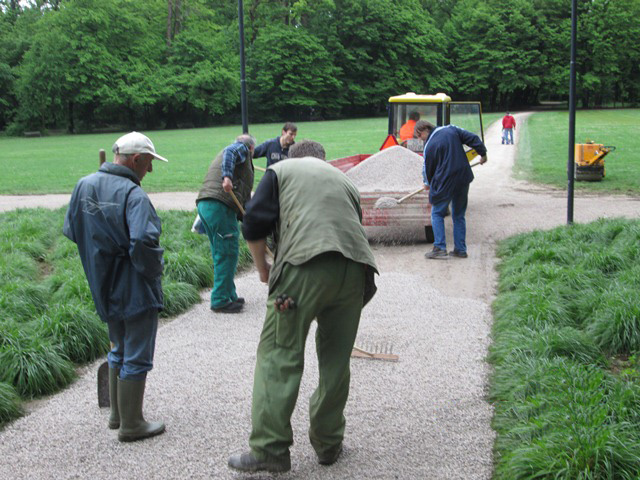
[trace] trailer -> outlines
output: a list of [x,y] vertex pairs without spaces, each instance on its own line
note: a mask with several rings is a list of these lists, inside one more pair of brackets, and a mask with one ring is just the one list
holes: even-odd
[[[425,120],[437,126],[453,124],[477,134],[484,141],[482,118],[482,110],[480,102],[454,102],[448,95],[441,93],[434,95],[421,95],[411,92],[402,95],[393,96],[388,99],[388,134],[382,145],[380,150],[397,145],[401,145],[421,155],[424,146],[418,138],[405,141],[398,141],[399,131],[417,114],[420,120]],[[390,191],[360,192],[364,226],[373,229],[395,229],[415,227],[423,227],[427,243],[433,243],[434,239],[431,223],[431,205],[428,199],[428,186],[425,191],[408,199],[394,208],[375,208],[376,201],[382,197],[400,198],[408,192]],[[345,172],[369,158],[372,154],[358,154],[332,160],[328,163]],[[479,154],[472,149],[468,149],[467,156],[470,162]],[[416,184],[420,182],[418,177]]]

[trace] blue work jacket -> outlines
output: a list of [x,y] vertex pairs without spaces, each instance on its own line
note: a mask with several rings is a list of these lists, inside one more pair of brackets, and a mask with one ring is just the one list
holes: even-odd
[[487,149],[479,137],[473,133],[453,125],[436,128],[430,135],[424,148],[425,170],[429,186],[429,200],[431,204],[437,204],[450,199],[458,188],[470,184],[474,177],[465,152],[463,145],[469,146],[482,156],[486,155]]
[[63,234],[77,244],[80,258],[86,275],[97,312],[103,321],[125,320],[150,310],[163,310],[163,295],[161,281],[163,266],[163,250],[159,245],[161,222],[147,195],[142,189],[137,175],[130,169],[124,166],[105,162],[98,171],[81,179],[73,191],[63,227]]

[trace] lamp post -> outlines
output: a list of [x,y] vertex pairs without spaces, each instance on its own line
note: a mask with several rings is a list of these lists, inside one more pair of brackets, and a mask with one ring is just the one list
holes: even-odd
[[248,133],[248,123],[247,100],[245,70],[244,42],[243,7],[243,0],[238,0],[239,31],[240,43],[240,52],[241,74],[241,110],[243,133]]
[[568,182],[567,224],[573,224],[574,196],[574,182],[575,160],[575,116],[576,102],[575,98],[576,82],[576,73],[575,69],[576,49],[577,13],[577,0],[572,0],[571,48],[570,69],[569,113],[569,147],[567,168]]

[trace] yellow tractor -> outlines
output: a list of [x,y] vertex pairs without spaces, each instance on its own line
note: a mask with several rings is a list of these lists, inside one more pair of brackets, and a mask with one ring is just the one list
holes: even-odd
[[[453,124],[476,134],[484,141],[481,102],[464,102],[454,101],[447,95],[443,93],[438,93],[434,95],[424,95],[410,92],[405,94],[390,97],[388,101],[388,133],[387,142],[391,141],[392,136],[398,143],[421,155],[423,146],[420,140],[406,137],[411,129],[404,126],[410,126],[410,119],[416,119],[425,120],[437,126]],[[470,149],[467,153],[469,162],[478,155],[475,151]]]
[[601,181],[605,175],[605,168],[604,159],[608,153],[614,151],[616,147],[612,146],[605,146],[602,144],[596,144],[592,142],[588,142],[583,144],[575,144],[575,153],[574,160],[575,164],[574,175],[575,180],[580,181]]

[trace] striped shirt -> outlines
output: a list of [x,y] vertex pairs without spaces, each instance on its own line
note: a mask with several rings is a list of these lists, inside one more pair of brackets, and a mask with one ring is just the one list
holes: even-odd
[[242,143],[237,142],[230,145],[224,149],[221,170],[222,168],[222,177],[228,177],[233,181],[233,174],[236,163],[244,163],[248,157],[249,151],[247,147]]

